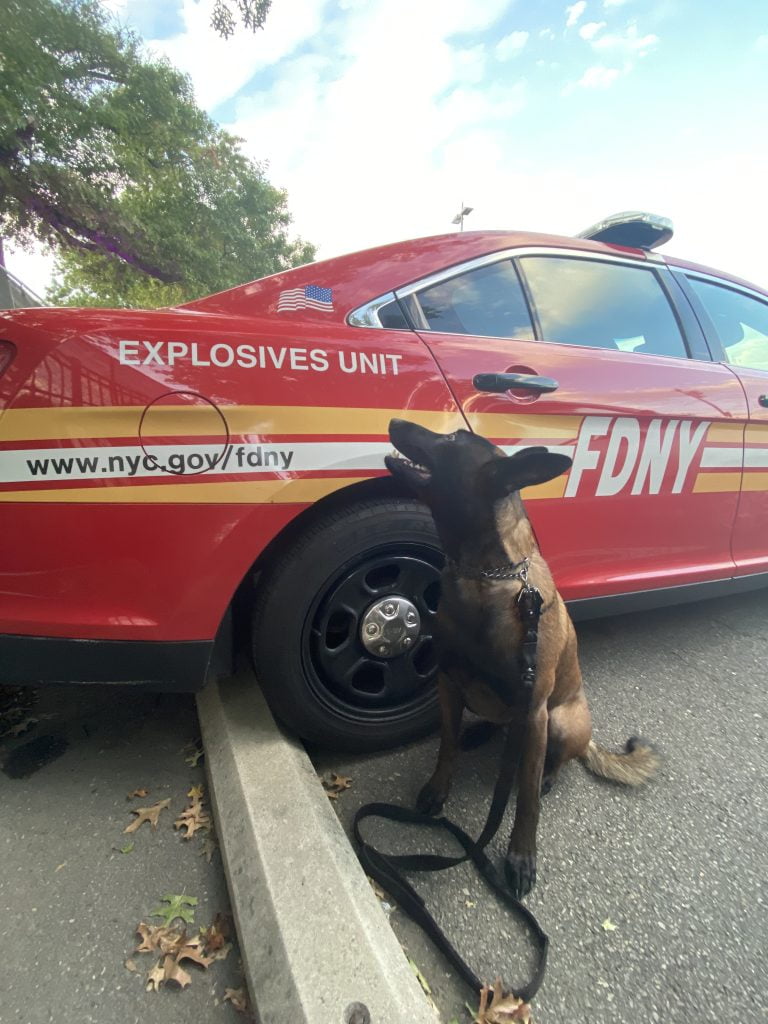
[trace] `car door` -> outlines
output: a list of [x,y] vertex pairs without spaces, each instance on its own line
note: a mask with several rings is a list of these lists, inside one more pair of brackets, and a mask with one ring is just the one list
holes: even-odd
[[690,274],[688,278],[690,285],[714,328],[724,359],[743,386],[747,409],[742,451],[733,453],[733,462],[739,462],[741,471],[741,492],[733,534],[732,551],[739,574],[768,572],[768,297],[728,284],[722,280]]
[[[688,315],[671,302],[666,268],[635,258],[585,256],[564,250],[511,250],[437,275],[398,293],[435,356],[471,426],[508,450],[541,443],[573,456],[570,473],[524,494],[537,537],[566,599],[578,599],[730,577],[733,571],[729,542],[738,500],[738,479],[731,491],[711,484],[704,460],[710,448],[738,444],[739,419],[744,415],[744,395],[731,371],[710,359],[692,359],[679,319]],[[507,391],[508,380],[492,376],[511,373],[553,379],[556,390],[536,378]],[[686,334],[703,346],[700,330],[694,321]],[[478,389],[477,385],[502,389],[496,393]]]

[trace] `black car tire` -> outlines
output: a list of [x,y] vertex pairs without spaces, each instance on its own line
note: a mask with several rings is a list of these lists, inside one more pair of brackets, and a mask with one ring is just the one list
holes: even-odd
[[[256,676],[275,715],[303,738],[326,748],[363,752],[387,748],[419,738],[437,727],[438,715],[431,630],[439,596],[439,573],[444,560],[430,513],[419,501],[402,498],[375,498],[327,511],[312,522],[291,544],[274,558],[259,582],[253,616],[252,639]],[[390,594],[411,599],[419,610],[421,632],[409,651],[381,660],[363,645],[361,619],[370,604]]]

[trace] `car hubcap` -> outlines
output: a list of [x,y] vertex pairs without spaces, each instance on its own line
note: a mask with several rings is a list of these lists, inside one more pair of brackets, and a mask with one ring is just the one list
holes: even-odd
[[371,550],[328,582],[311,606],[303,633],[303,654],[308,680],[317,698],[335,713],[354,721],[389,720],[407,718],[435,700],[433,683],[436,669],[433,635],[443,557],[440,551],[426,545],[396,545]]
[[407,651],[419,637],[421,626],[420,616],[414,603],[396,594],[392,594],[373,603],[363,617],[360,632],[361,641],[368,652],[383,658],[393,658]]

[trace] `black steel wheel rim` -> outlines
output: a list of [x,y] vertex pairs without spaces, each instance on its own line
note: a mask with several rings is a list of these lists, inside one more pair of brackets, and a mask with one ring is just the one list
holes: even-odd
[[[319,590],[307,614],[302,632],[302,658],[306,679],[315,698],[328,710],[352,723],[394,723],[412,718],[436,702],[434,682],[436,670],[433,631],[439,596],[439,582],[444,556],[437,547],[420,543],[404,544],[380,545],[367,551],[340,568]],[[407,598],[417,607],[421,623],[420,635],[410,651],[389,659],[380,658],[366,649],[360,636],[361,620],[374,601],[391,596]]]

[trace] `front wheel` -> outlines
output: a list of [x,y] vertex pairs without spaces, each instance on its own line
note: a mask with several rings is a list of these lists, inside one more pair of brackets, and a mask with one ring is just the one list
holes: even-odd
[[410,741],[434,729],[438,720],[433,629],[439,596],[439,576],[444,561],[430,513],[421,503],[406,499],[374,499],[326,513],[307,528],[282,557],[276,559],[260,585],[254,610],[253,651],[257,677],[275,714],[302,737],[328,748],[371,751]]

